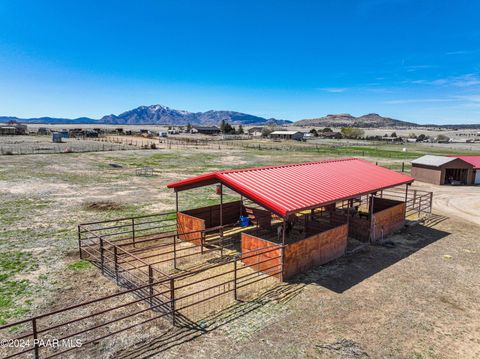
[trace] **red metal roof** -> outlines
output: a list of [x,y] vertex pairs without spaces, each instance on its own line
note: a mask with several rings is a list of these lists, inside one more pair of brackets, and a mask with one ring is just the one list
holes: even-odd
[[220,182],[237,192],[254,201],[273,212],[283,216],[303,210],[318,207],[342,200],[396,186],[414,182],[413,178],[385,168],[377,166],[364,160],[352,158],[333,160],[248,169],[230,170],[209,173],[168,184],[167,187],[173,188],[178,191]]
[[452,156],[450,157],[455,157],[464,161],[474,166],[475,169],[480,169],[480,156]]

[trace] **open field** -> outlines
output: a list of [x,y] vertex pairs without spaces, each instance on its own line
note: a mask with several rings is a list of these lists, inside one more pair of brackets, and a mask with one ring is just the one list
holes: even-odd
[[[148,326],[124,333],[117,341],[99,344],[90,352],[78,351],[78,357],[209,357],[218,358],[243,357],[408,358],[480,358],[480,270],[480,244],[476,240],[480,231],[480,187],[434,187],[434,211],[437,215],[425,226],[417,226],[393,237],[396,248],[374,247],[330,263],[271,290],[256,300],[240,302],[204,320],[205,330]],[[304,144],[276,144],[238,141],[238,145],[223,144],[221,148],[165,148],[150,150],[0,156],[0,322],[4,323],[119,291],[116,284],[89,264],[78,260],[76,227],[78,223],[174,210],[174,194],[165,187],[168,182],[203,172],[238,167],[247,167],[318,160],[332,157],[360,156],[399,171],[402,163],[424,153],[466,153],[466,148],[426,147],[421,144],[409,144],[405,153],[400,146],[354,145],[308,147]],[[180,210],[217,203],[218,197],[211,187],[180,195]],[[134,169],[145,166],[153,167],[156,175],[149,177],[136,176]],[[429,189],[433,187],[415,183],[414,188]]]
[[138,148],[127,143],[120,144],[111,142],[103,142],[95,141],[92,139],[63,139],[62,143],[53,143],[51,136],[0,136],[0,155],[19,155],[42,154],[49,154],[75,152],[75,153],[82,152],[115,151],[131,149],[135,149]]

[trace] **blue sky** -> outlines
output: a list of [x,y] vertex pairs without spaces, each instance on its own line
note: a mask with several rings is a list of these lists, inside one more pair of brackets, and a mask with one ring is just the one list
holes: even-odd
[[400,119],[422,123],[480,123],[480,1],[367,0],[363,1],[182,1],[46,1],[0,0],[0,114],[23,117],[52,116],[73,117],[88,116],[96,118],[111,113],[117,114],[140,105],[159,104],[192,111],[233,110],[264,116],[293,120],[322,116],[331,113],[350,113],[357,115],[373,112]]

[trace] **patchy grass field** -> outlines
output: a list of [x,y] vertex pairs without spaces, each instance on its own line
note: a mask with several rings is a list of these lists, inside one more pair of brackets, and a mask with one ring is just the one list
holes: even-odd
[[[478,207],[480,188],[464,187],[455,195],[456,188],[434,188],[440,194],[434,211],[447,216],[429,227],[417,227],[393,238],[398,247],[391,249],[373,247],[367,252],[340,259],[267,293],[256,301],[237,304],[210,319],[205,334],[177,328],[168,331],[165,336],[143,337],[138,343],[120,351],[110,344],[96,352],[95,356],[136,357],[247,357],[412,358],[480,358],[480,286],[480,244],[476,240],[480,232]],[[88,263],[78,259],[76,227],[78,223],[172,210],[175,196],[165,187],[168,182],[209,171],[238,167],[247,167],[317,160],[334,157],[357,155],[398,170],[404,160],[424,153],[422,148],[415,147],[405,154],[400,147],[346,147],[333,150],[323,146],[313,151],[301,148],[288,151],[252,147],[214,149],[167,149],[147,151],[124,151],[12,156],[0,156],[0,324],[118,291],[116,285]],[[218,197],[210,187],[180,194],[180,209],[216,203]],[[150,177],[135,176],[135,168],[144,166],[154,167],[155,175]],[[464,215],[452,209],[449,197],[455,197],[455,205],[468,213]]]

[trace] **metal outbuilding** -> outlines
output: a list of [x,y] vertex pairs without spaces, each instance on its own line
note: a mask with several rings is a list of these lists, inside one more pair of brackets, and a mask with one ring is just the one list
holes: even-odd
[[[459,184],[470,185],[475,184],[478,172],[478,164],[475,164],[475,160],[480,162],[480,156],[442,156],[426,155],[412,161],[412,166],[411,175],[417,180],[438,185],[451,184],[461,185]],[[480,183],[480,174],[478,180]]]
[[270,134],[270,138],[276,140],[295,140],[300,141],[304,138],[304,133],[299,131],[286,131],[278,130],[280,131],[275,131]]

